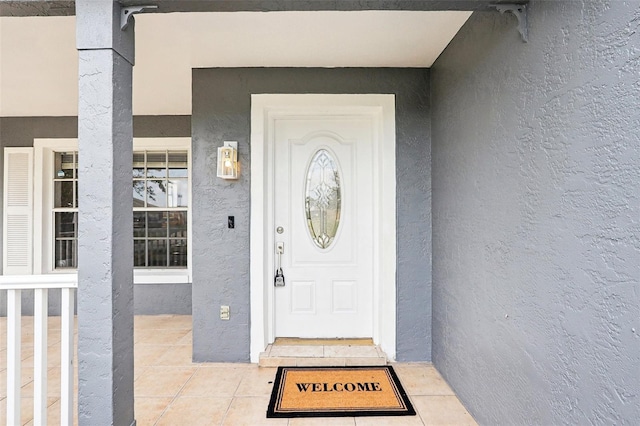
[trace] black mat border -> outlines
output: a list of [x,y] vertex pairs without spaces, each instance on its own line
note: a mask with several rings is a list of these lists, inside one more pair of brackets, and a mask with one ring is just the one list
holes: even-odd
[[[405,416],[412,416],[417,414],[393,367],[389,365],[380,366],[380,364],[375,366],[279,366],[274,381],[271,395],[266,415],[267,418],[287,418],[310,417],[356,417]],[[309,411],[289,412],[285,413],[279,412],[275,412],[275,405],[279,394],[278,389],[281,385],[282,377],[285,369],[308,370],[337,369],[343,369],[387,369],[395,383],[400,397],[402,398],[406,406],[406,411]]]

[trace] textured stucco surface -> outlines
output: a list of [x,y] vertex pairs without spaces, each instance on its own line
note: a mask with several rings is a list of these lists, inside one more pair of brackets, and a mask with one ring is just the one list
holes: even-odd
[[529,44],[521,43],[514,16],[484,13],[474,14],[432,68],[433,238],[433,358],[436,366],[480,424],[640,424],[640,1],[531,1],[529,8]]
[[[431,360],[431,259],[430,166],[429,71],[422,69],[255,69],[197,69],[193,71],[193,115],[192,119],[194,230],[193,287],[194,359],[198,361],[248,361],[250,322],[249,274],[250,152],[250,101],[252,93],[380,93],[396,95],[397,227],[397,356],[399,360]],[[224,181],[215,177],[216,148],[225,140],[238,140],[242,171],[239,181]],[[219,319],[220,305],[231,305],[231,318],[227,322]],[[235,215],[236,229],[226,229],[228,215]]]
[[[134,425],[133,286],[133,260],[131,176],[133,129],[132,107],[133,53],[134,48],[133,29],[125,33],[120,31],[120,5],[110,0],[78,0],[76,4],[78,12],[76,23],[79,66],[78,144],[80,161],[78,168],[78,283],[77,300],[78,332],[77,354],[78,366],[78,421],[80,425]],[[103,35],[112,33],[113,37]]]
[[[78,131],[77,117],[0,117],[0,182],[3,178],[4,154],[4,147],[32,147],[34,138],[77,138]],[[174,284],[150,285],[134,285],[134,314],[191,314],[191,284]],[[134,137],[190,137],[191,127],[191,116],[138,116],[133,118],[133,129]],[[49,291],[49,315],[59,315],[60,309],[60,300],[59,291]],[[24,315],[33,315],[33,292],[23,291],[23,302],[22,311]],[[6,315],[6,292],[0,292],[0,316]],[[2,196],[3,186],[0,184],[0,200]],[[0,226],[0,239],[3,231]],[[3,249],[0,244],[0,254]],[[0,212],[2,207],[0,203]]]
[[133,261],[131,180],[130,176],[132,152],[132,65],[110,48],[92,50],[80,50],[79,55],[79,78],[80,98],[78,124],[79,157],[83,159],[79,165],[78,272],[78,419],[80,424],[133,424]]

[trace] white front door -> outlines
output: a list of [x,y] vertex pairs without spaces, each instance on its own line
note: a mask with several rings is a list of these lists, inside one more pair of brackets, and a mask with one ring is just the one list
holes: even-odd
[[[385,94],[254,94],[251,98],[251,227],[250,231],[251,361],[257,362],[262,351],[276,336],[321,337],[372,337],[392,360],[395,355],[396,320],[395,109],[394,95]],[[276,244],[284,243],[282,263],[285,280],[285,287],[274,287],[274,276],[277,263]],[[336,203],[339,183],[340,206]],[[307,214],[307,197],[310,203]]]
[[[274,122],[275,155],[274,160],[275,197],[274,202],[274,239],[276,246],[282,245],[281,265],[285,285],[274,289],[275,337],[327,338],[342,337],[373,337],[373,247],[375,231],[373,227],[373,189],[372,157],[375,120],[369,116],[339,116],[328,112],[313,116],[305,115],[282,118]],[[278,258],[276,254],[274,269],[278,268]]]

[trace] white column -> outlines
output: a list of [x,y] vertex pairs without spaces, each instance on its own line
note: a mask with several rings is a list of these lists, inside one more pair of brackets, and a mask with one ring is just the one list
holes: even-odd
[[8,346],[7,361],[7,425],[21,424],[21,403],[20,399],[21,379],[21,290],[16,290],[12,289],[7,291],[7,342]]
[[73,426],[74,378],[74,373],[73,369],[74,359],[74,299],[75,289],[69,288],[63,288],[61,291],[61,389],[61,400],[60,398],[61,411],[60,426]]
[[47,422],[47,351],[48,347],[47,343],[48,331],[48,288],[39,288],[34,291],[35,298],[34,303],[34,387],[33,402],[34,424],[46,426]]

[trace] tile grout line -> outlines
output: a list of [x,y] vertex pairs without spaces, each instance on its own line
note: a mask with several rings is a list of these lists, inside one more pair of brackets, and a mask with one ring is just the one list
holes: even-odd
[[[172,398],[165,408],[164,409],[158,418],[154,423],[154,425],[157,425],[158,423],[167,412],[172,405],[176,400],[177,399],[184,388],[192,379],[199,370],[201,366],[197,365],[195,370],[194,371],[191,375],[180,388]],[[169,367],[176,367],[174,366],[166,366]],[[134,401],[135,399],[135,393],[134,395]],[[163,367],[165,366],[160,366]]]
[[233,403],[237,398],[236,394],[240,386],[247,375],[249,370],[248,369],[243,372],[243,376],[241,380],[239,381],[237,386],[232,395],[231,400],[223,416],[220,425],[222,426],[226,420],[227,417],[231,407]]
[[413,395],[408,395],[414,409],[422,424],[425,425],[427,424],[420,411],[419,411],[415,402],[412,398]]

